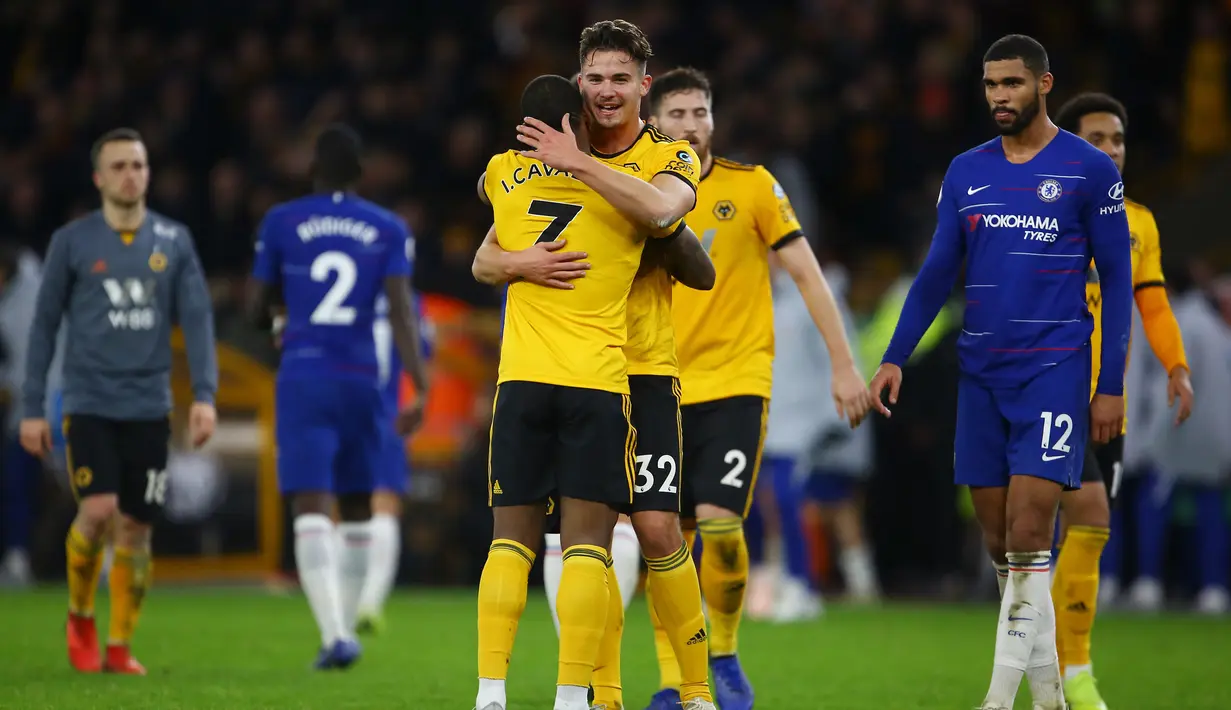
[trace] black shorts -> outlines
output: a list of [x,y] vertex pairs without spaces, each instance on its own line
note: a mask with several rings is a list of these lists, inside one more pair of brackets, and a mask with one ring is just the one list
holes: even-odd
[[637,432],[636,465],[633,503],[626,512],[655,511],[680,512],[682,429],[679,380],[675,377],[660,375],[631,375],[629,379],[632,404],[632,419]]
[[64,416],[63,429],[66,441],[66,457],[72,489],[78,499],[93,495],[117,494],[121,512],[141,522],[153,522],[165,503],[167,487],[167,464],[169,455],[170,421],[168,417],[146,420],[116,420],[86,414]]
[[681,406],[683,437],[683,460],[688,467],[682,488],[681,517],[694,518],[697,504],[709,504],[732,510],[746,517],[750,509],[760,465],[765,434],[769,400],[756,396],[736,396],[717,400]]
[[489,504],[496,508],[547,503],[553,495],[609,504],[616,508],[631,505],[636,434],[631,421],[630,396],[612,392],[523,381],[509,381],[499,384],[496,394],[489,450]]
[[1114,499],[1118,493],[1122,476],[1122,465],[1124,446],[1124,435],[1118,435],[1106,444],[1101,445],[1091,441],[1087,444],[1081,477],[1082,484],[1093,483],[1105,483],[1110,498]]

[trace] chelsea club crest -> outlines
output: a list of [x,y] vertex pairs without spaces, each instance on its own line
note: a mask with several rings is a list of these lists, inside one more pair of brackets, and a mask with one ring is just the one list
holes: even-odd
[[1062,194],[1062,187],[1057,180],[1049,178],[1040,183],[1036,191],[1040,200],[1050,203],[1056,201]]

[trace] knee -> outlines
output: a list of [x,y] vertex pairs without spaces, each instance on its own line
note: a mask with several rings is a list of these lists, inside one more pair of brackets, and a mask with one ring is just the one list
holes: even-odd
[[1080,490],[1066,493],[1062,505],[1066,525],[1076,525],[1080,526],[1104,528],[1110,527],[1110,509],[1104,484],[1086,484]]
[[152,530],[152,525],[134,519],[126,515],[122,515],[117,526],[115,542],[118,547],[124,547],[134,550],[148,550],[151,544]]
[[1043,511],[1032,508],[1022,511],[1010,511],[1007,520],[1006,549],[1017,552],[1028,552],[1050,550],[1053,536],[1054,516]]
[[1006,564],[1006,555],[1007,551],[1006,536],[1006,532],[1003,530],[983,530],[983,537],[985,548],[995,564]]
[[369,520],[372,514],[372,495],[366,494],[348,494],[338,497],[338,510],[340,519],[344,522],[361,522]]
[[117,496],[111,494],[88,496],[80,501],[76,518],[75,525],[86,538],[93,540],[101,538],[109,523],[116,517],[119,510]]
[[678,519],[674,514],[657,511],[646,511],[633,515],[633,525],[644,557],[648,559],[660,559],[676,553],[684,543]]
[[371,511],[373,515],[384,515],[400,519],[403,512],[403,505],[401,496],[395,492],[381,490],[374,493],[371,499]]

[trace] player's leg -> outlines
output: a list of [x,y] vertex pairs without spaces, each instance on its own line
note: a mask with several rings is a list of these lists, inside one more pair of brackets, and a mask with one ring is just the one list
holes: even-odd
[[26,587],[34,582],[29,558],[30,538],[36,506],[36,486],[39,480],[42,466],[39,459],[29,454],[21,445],[17,437],[13,436],[10,441],[5,442],[3,452],[4,461],[0,474],[3,489],[0,494],[0,525],[3,529],[0,535],[3,539],[3,557],[0,561],[0,587],[7,586]]
[[339,432],[333,427],[332,411],[336,404],[332,397],[339,390],[330,382],[314,383],[309,387],[300,382],[279,382],[276,387],[276,411],[275,428],[279,487],[282,494],[290,501],[294,536],[294,555],[300,584],[320,632],[321,644],[316,666],[322,670],[334,667],[329,655],[336,646],[347,647],[353,641],[344,623],[338,570],[340,553],[334,521],[334,465],[340,450]]
[[560,628],[559,656],[555,710],[587,710],[588,694],[606,626],[611,593],[607,575],[608,551],[619,509],[626,509],[632,503],[637,433],[632,424],[630,396],[576,388],[559,388],[556,401],[560,415],[558,473],[561,518],[562,566],[557,605]]
[[153,576],[151,540],[152,524],[159,516],[166,500],[170,429],[169,417],[154,420],[119,422],[115,424],[122,471],[119,504],[122,514],[114,532],[114,557],[109,576],[110,598],[110,624],[104,670],[111,672],[144,675],[146,670],[131,656],[130,646]]
[[780,516],[780,508],[773,482],[766,477],[759,477],[756,488],[752,494],[753,500],[742,527],[749,560],[748,584],[746,589],[743,615],[752,619],[767,620],[772,617],[783,574],[783,537]]
[[[641,548],[629,516],[621,514],[615,527],[610,547],[613,571],[619,584],[622,609],[627,609],[635,594],[640,575]],[[545,594],[557,633],[559,633],[559,622],[556,608],[562,565],[561,537],[557,517],[554,529],[549,522],[549,530],[544,537],[543,569]]]
[[[1055,612],[1050,592],[1050,563],[1057,508],[1064,488],[1079,486],[1088,433],[1090,354],[1084,350],[1065,359],[1043,372],[1021,389],[998,393],[998,403],[1003,416],[1009,421],[1008,464],[1012,474],[1007,498],[1006,527],[1006,556],[1010,565],[1010,576],[1002,606],[1009,612],[1001,622],[1002,641],[998,643],[997,668],[1001,666],[1002,653],[1014,661],[1025,646],[1030,646],[1025,672],[1035,706],[1047,710],[1063,710],[1065,704],[1057,655]],[[1012,674],[1006,671],[1000,675],[1006,680]]]
[[63,426],[66,443],[66,460],[71,488],[78,501],[78,509],[66,540],[69,605],[66,633],[69,661],[74,668],[83,672],[97,672],[101,670],[101,659],[94,614],[96,592],[101,574],[104,540],[110,524],[118,514],[122,464],[112,421],[88,415],[65,416]]
[[651,611],[672,651],[672,661],[679,673],[676,702],[700,701],[713,702],[708,680],[708,638],[697,572],[690,548],[685,541],[680,525],[683,433],[678,380],[672,377],[635,376],[629,378],[633,409],[633,421],[638,434],[632,522],[648,567],[647,589],[653,589],[649,599]]
[[506,710],[505,680],[517,629],[526,604],[529,576],[543,532],[548,498],[554,487],[553,450],[556,446],[551,417],[554,393],[554,386],[525,382],[504,382],[497,388],[489,451],[489,502],[493,508],[493,540],[481,576],[478,594],[478,674],[477,710]]
[[766,457],[765,466],[777,505],[786,572],[782,576],[772,618],[779,623],[790,623],[815,618],[822,612],[820,597],[812,587],[807,543],[801,518],[804,486],[799,465],[794,457]]
[[371,517],[368,571],[360,596],[357,629],[358,633],[377,633],[384,628],[384,607],[396,579],[400,561],[401,545],[401,525],[404,492],[387,487],[378,487],[371,497]]
[[864,530],[862,501],[858,475],[847,471],[819,471],[814,474],[812,490],[816,493],[822,510],[822,514],[832,531],[839,550],[839,562],[849,598],[861,602],[876,601],[880,593],[873,556]]
[[1091,663],[1091,635],[1099,593],[1099,569],[1102,551],[1110,535],[1109,489],[1104,483],[1103,458],[1108,459],[1107,479],[1114,481],[1118,476],[1120,464],[1116,449],[1122,450],[1123,440],[1119,437],[1099,449],[1102,456],[1096,456],[1094,445],[1089,443],[1083,462],[1080,489],[1064,491],[1061,500],[1061,539],[1052,582],[1053,605],[1056,611],[1057,647],[1067,700],[1074,710],[1098,710],[1105,707],[1096,686]]
[[710,623],[710,654],[717,702],[726,710],[744,710],[753,706],[753,690],[738,661],[738,632],[748,580],[748,553],[743,531],[743,520],[750,508],[759,470],[769,401],[761,397],[743,396],[695,405],[700,416],[692,422],[685,420],[685,438],[696,436],[695,446],[701,447],[696,459],[689,462],[689,477],[695,481],[697,526],[702,545],[700,577]]

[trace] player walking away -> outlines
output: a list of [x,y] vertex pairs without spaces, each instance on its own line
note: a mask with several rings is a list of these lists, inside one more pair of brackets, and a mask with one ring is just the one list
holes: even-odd
[[[402,502],[407,492],[410,474],[405,441],[401,436],[391,435],[386,440],[381,462],[378,468],[371,503],[369,558],[367,572],[359,597],[356,632],[361,633],[379,633],[384,627],[384,607],[396,579],[400,558]],[[388,299],[382,296],[377,302],[373,334],[376,346],[380,387],[386,411],[386,422],[395,423],[400,402],[402,362],[393,339],[389,316]],[[430,358],[430,339],[425,333],[420,347],[424,358]],[[414,235],[409,237],[410,273],[414,270]],[[416,315],[422,331],[423,324],[421,308]]]
[[[92,147],[93,176],[103,207],[64,226],[52,234],[29,342],[20,437],[28,452],[42,457],[52,450],[51,428],[45,414],[46,382],[62,320],[66,323],[67,338],[63,369],[63,422],[70,482],[80,505],[67,539],[69,611],[66,633],[70,664],[79,671],[145,675],[145,670],[130,653],[130,641],[152,580],[151,527],[165,502],[172,402],[170,384],[172,325],[178,323],[184,332],[194,399],[188,420],[192,446],[201,447],[214,432],[217,371],[210,297],[188,228],[145,207],[150,172],[145,145],[137,132],[123,127],[104,134]],[[101,568],[103,535],[114,519],[115,556],[110,573],[111,615],[105,658],[101,659],[94,618],[94,598]]]
[[[1003,586],[991,684],[982,709],[1011,709],[1023,674],[1027,674],[1035,708],[1059,710],[1065,706],[1057,658],[1055,617],[1048,585],[1052,542],[1057,506],[1065,486],[1079,487],[1087,437],[1104,444],[1120,431],[1124,415],[1123,386],[1132,301],[1129,236],[1119,172],[1109,157],[1048,120],[1045,102],[1053,84],[1045,49],[1033,38],[1011,34],[995,42],[984,55],[984,92],[1001,136],[959,156],[949,165],[938,199],[938,222],[930,251],[911,288],[892,339],[871,388],[877,396],[888,387],[890,405],[897,401],[903,365],[944,303],[965,259],[967,305],[959,347],[961,369],[955,443],[955,483],[970,486],[977,519]],[[1097,261],[1102,284],[1102,364],[1093,400],[1089,399],[1091,321],[1085,306],[1086,271],[1092,255]]]
[[[316,193],[272,208],[260,224],[249,309],[252,319],[263,322],[278,294],[287,306],[276,392],[276,432],[280,489],[291,498],[295,537],[295,559],[301,582],[320,631],[322,646],[314,666],[319,669],[349,668],[362,652],[354,636],[359,600],[367,573],[371,535],[371,500],[392,433],[380,384],[380,370],[374,334],[377,300],[387,297],[391,336],[415,385],[417,397],[397,415],[397,434],[408,435],[421,420],[426,382],[410,281],[409,234],[401,219],[352,192],[362,173],[359,137],[348,127],[335,124],[318,137],[312,170]],[[331,517],[336,500],[340,521],[336,528]]]
[[[1079,489],[1066,492],[1061,499],[1060,549],[1051,590],[1057,617],[1057,640],[1066,698],[1072,710],[1106,710],[1092,674],[1090,655],[1090,635],[1097,607],[1100,557],[1110,533],[1110,500],[1119,488],[1124,444],[1122,428],[1106,445],[1088,445]],[[1124,202],[1130,232],[1133,293],[1151,349],[1169,374],[1167,386],[1169,404],[1180,401],[1176,424],[1188,418],[1193,408],[1193,392],[1181,332],[1168,298],[1163,277],[1159,233],[1152,213],[1142,205],[1126,198]],[[1108,155],[1122,172],[1126,150],[1127,115],[1122,103],[1104,93],[1085,93],[1062,105],[1055,119],[1060,128],[1080,136]],[[1094,353],[1092,390],[1098,380],[1102,301],[1097,263],[1087,273],[1086,303],[1095,321],[1090,343]]]
[[[742,522],[748,512],[759,469],[772,384],[773,320],[768,254],[774,250],[803,295],[812,320],[825,339],[833,365],[833,396],[837,409],[854,427],[871,408],[871,397],[853,360],[837,305],[783,190],[765,167],[735,163],[712,154],[712,94],[707,77],[694,69],[678,68],[657,78],[649,92],[650,122],[665,133],[687,140],[701,157],[697,205],[687,218],[716,266],[717,283],[708,293],[676,287],[673,308],[681,374],[684,453],[689,472],[683,479],[683,517],[696,517],[703,544],[700,575],[711,627],[710,652],[718,703],[726,710],[751,709],[754,693],[737,660],[737,638],[749,568]],[[670,650],[656,633],[663,687],[650,707],[670,707],[679,678]],[[651,598],[659,592],[650,584]]]

